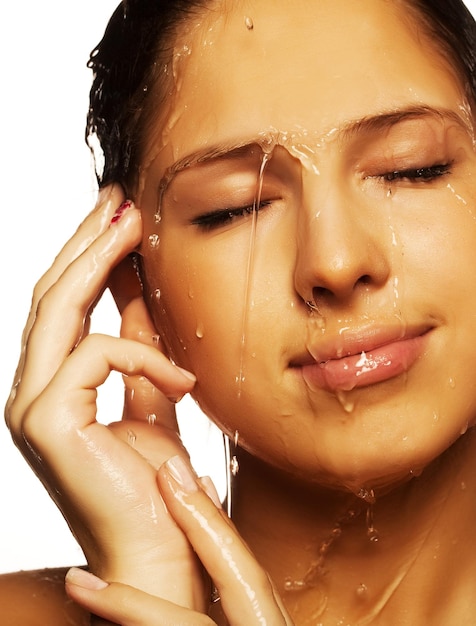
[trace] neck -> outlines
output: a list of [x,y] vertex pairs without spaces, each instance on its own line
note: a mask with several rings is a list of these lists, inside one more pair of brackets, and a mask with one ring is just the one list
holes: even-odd
[[348,623],[358,625],[434,623],[463,624],[461,616],[468,610],[473,617],[476,607],[467,604],[473,594],[467,588],[476,583],[476,541],[473,537],[476,520],[476,432],[469,432],[419,476],[377,499],[373,504],[350,494],[327,490],[297,480],[240,451],[236,491],[233,495],[233,518],[243,536],[274,581],[297,624],[321,624]]

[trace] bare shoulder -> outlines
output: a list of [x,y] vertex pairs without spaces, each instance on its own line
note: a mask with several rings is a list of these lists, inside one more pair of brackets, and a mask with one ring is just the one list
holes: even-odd
[[0,575],[0,623],[4,626],[56,626],[89,626],[89,614],[72,602],[66,595],[64,591],[64,577],[67,569],[44,569],[46,570],[25,571]]

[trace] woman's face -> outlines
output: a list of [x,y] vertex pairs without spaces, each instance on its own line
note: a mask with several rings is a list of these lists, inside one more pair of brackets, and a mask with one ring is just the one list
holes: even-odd
[[241,444],[264,460],[319,483],[351,490],[385,487],[419,472],[475,422],[476,386],[473,365],[476,355],[476,226],[475,157],[470,115],[460,82],[425,37],[415,31],[401,3],[374,0],[358,3],[341,0],[295,1],[258,0],[230,3],[199,18],[179,37],[170,71],[175,87],[165,121],[152,128],[141,204],[145,223],[143,248],[146,295],[172,358],[197,375],[196,397],[205,412],[231,434],[238,430]]

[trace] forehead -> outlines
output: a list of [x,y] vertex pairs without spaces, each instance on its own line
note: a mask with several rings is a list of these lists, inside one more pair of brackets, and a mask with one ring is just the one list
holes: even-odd
[[463,105],[462,89],[450,66],[419,30],[418,24],[411,20],[401,2],[386,0],[240,0],[215,4],[190,22],[176,41],[172,66],[174,93],[169,103],[170,113],[165,125],[161,126],[156,147],[166,165],[207,146],[270,132],[297,133],[325,137],[351,120],[418,105],[457,110]]

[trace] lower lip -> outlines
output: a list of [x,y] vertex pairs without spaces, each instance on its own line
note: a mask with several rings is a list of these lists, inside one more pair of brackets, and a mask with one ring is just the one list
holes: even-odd
[[408,371],[422,354],[425,334],[411,339],[397,341],[377,348],[369,352],[336,359],[331,359],[325,362],[305,365],[300,368],[305,382],[312,390],[323,389],[334,392],[339,391],[346,391],[379,383],[392,379]]

